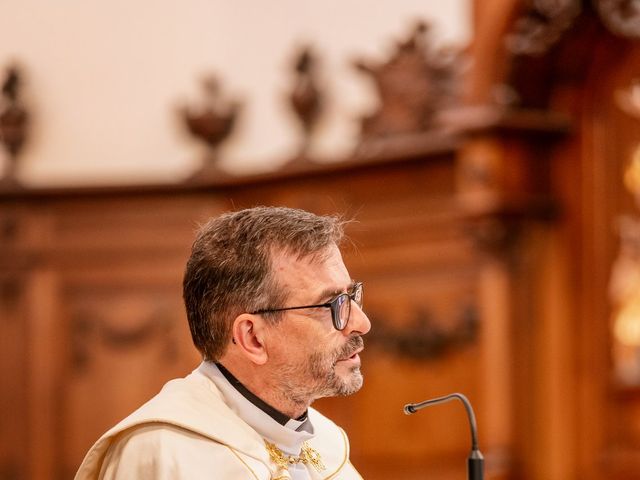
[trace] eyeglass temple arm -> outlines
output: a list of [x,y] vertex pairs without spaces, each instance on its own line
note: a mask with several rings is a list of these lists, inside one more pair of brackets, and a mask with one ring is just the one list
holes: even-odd
[[331,308],[331,303],[329,302],[324,304],[311,305],[291,307],[285,307],[272,309],[268,309],[260,310],[252,312],[252,314],[258,314],[263,313],[293,310],[311,308],[315,308],[324,307]]

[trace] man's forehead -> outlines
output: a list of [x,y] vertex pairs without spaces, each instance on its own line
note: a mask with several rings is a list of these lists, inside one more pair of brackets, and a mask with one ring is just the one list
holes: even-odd
[[271,260],[274,265],[307,265],[316,266],[324,263],[337,256],[341,259],[340,251],[337,245],[333,243],[312,252],[297,251],[292,248],[274,246],[271,250]]
[[341,254],[337,246],[333,244],[322,250],[311,254],[302,256],[285,251],[281,251],[272,256],[272,270],[278,280],[283,284],[288,284],[292,286],[301,287],[307,282],[316,284],[320,283],[325,285],[330,284],[338,288],[344,288],[351,280],[342,259]]
[[273,258],[273,277],[286,293],[288,304],[318,304],[326,302],[341,293],[352,290],[353,282],[347,270],[338,247],[334,244],[315,256],[299,256],[294,254],[281,252]]

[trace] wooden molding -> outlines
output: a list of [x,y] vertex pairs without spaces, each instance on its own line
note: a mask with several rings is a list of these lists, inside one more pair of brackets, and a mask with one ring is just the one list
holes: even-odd
[[414,312],[412,321],[401,328],[393,327],[379,315],[374,312],[369,314],[375,327],[366,337],[367,343],[398,357],[419,360],[426,360],[438,358],[452,351],[474,342],[477,337],[479,322],[477,309],[471,305],[466,305],[461,310],[452,329],[445,329],[433,320],[433,315],[427,310],[420,308]]
[[460,106],[441,110],[436,114],[437,124],[447,131],[457,132],[458,136],[466,136],[489,132],[531,135],[537,138],[544,136],[552,139],[561,138],[572,131],[572,120],[564,113],[541,109],[530,109],[487,104],[483,105]]

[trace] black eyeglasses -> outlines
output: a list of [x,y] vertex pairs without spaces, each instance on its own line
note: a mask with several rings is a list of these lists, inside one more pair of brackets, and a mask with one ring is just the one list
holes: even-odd
[[351,301],[353,301],[361,308],[363,304],[363,283],[359,282],[354,284],[352,293],[342,293],[329,302],[323,304],[289,307],[271,309],[267,309],[251,312],[251,314],[258,314],[272,312],[312,308],[330,308],[331,312],[333,325],[335,329],[341,331],[345,329],[349,321],[351,309]]

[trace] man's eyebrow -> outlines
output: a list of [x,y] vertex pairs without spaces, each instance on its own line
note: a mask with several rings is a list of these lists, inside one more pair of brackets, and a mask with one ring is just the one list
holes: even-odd
[[[323,303],[333,299],[340,294],[345,292],[338,288],[326,288],[317,298],[317,303]],[[350,283],[347,287],[346,292],[353,292],[354,287],[357,282],[352,279]]]

